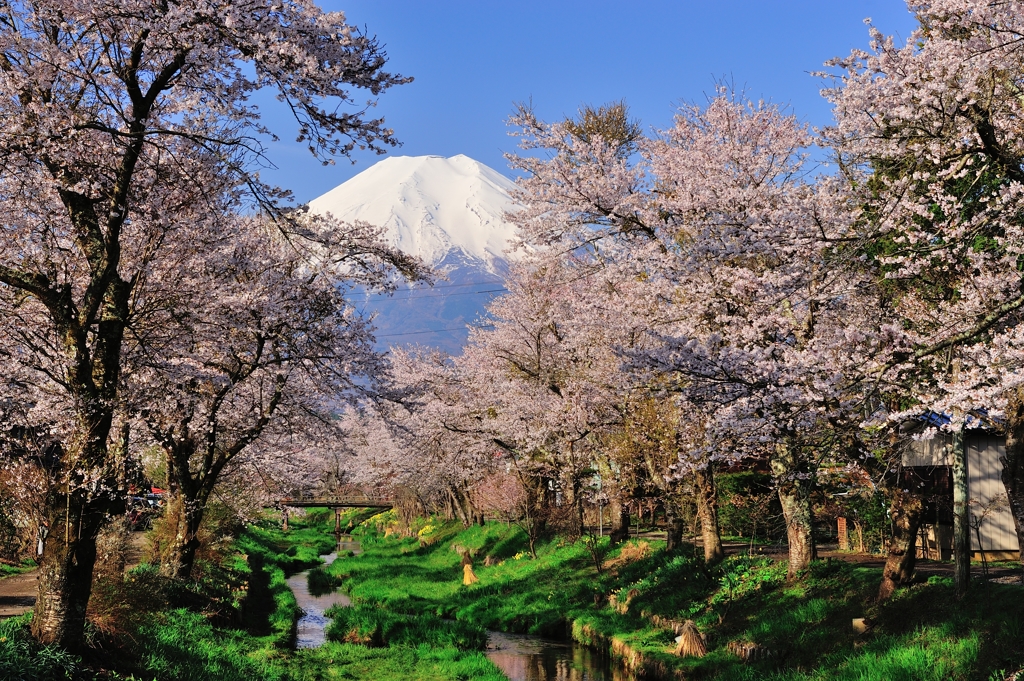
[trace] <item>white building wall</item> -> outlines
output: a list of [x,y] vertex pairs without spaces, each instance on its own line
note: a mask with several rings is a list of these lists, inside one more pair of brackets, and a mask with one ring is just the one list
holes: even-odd
[[[969,436],[967,442],[968,470],[968,493],[971,511],[971,548],[975,551],[1017,551],[1019,547],[1012,516],[1006,501],[1005,487],[1001,479],[1002,466],[1001,459],[1005,454],[1005,437],[985,433]],[[981,542],[979,546],[979,529]]]
[[[1012,516],[1006,503],[1005,488],[1001,479],[1002,464],[1001,459],[1005,454],[1005,437],[976,430],[965,433],[966,440],[968,471],[968,497],[971,501],[971,551],[1018,551],[1019,547]],[[951,434],[939,432],[933,439],[912,441],[903,455],[903,466],[951,466]],[[978,529],[973,526],[980,522]]]

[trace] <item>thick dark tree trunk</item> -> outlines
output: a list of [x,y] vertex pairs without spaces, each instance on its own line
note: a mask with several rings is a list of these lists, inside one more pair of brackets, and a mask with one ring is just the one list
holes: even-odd
[[813,516],[810,499],[813,482],[810,473],[799,459],[796,447],[789,443],[778,444],[771,462],[771,466],[786,523],[789,554],[788,578],[792,579],[808,567],[816,557],[816,549],[813,533]]
[[46,507],[49,533],[45,542],[39,573],[38,593],[31,628],[34,638],[43,644],[55,644],[65,649],[75,650],[80,645],[83,635],[96,555],[96,539],[106,519],[106,510],[83,502],[73,493],[70,500],[64,495],[52,494]]
[[566,529],[569,536],[575,540],[584,535],[584,498],[582,492],[583,485],[578,476],[574,476],[569,488],[571,491],[571,497],[567,500],[569,509],[568,525]]
[[[123,477],[115,461],[111,461],[107,445],[113,419],[113,410],[109,401],[88,402],[93,408],[82,411],[83,430],[89,435],[83,447],[76,452],[62,452],[53,462],[49,475],[52,482],[46,499],[45,514],[48,530],[40,563],[37,597],[31,629],[33,637],[41,643],[54,644],[69,650],[77,649],[83,640],[86,611],[91,592],[98,536],[108,517],[124,515],[125,509],[125,494],[119,487]],[[93,478],[87,481],[68,472],[77,469],[90,471]],[[89,491],[97,488],[104,491],[97,493]],[[65,483],[57,483],[63,476]]]
[[664,502],[666,518],[666,549],[669,551],[676,550],[681,546],[686,527],[677,498],[666,496]]
[[1024,388],[1011,391],[1007,401],[1006,412],[1006,432],[1005,455],[1001,461],[1003,467],[1001,474],[1010,510],[1013,517],[1020,551],[1019,558],[1024,566]]
[[610,518],[609,529],[610,544],[614,545],[627,540],[629,536],[629,530],[630,516],[628,508],[621,498],[613,497],[609,502],[608,506]]
[[704,467],[695,470],[695,486],[697,505],[697,510],[700,521],[705,561],[710,564],[722,560],[724,553],[718,519],[717,494],[714,477],[713,464],[709,463]]
[[953,433],[952,456],[953,512],[954,518],[953,540],[954,582],[957,597],[962,598],[968,591],[970,579],[970,533],[968,500],[967,455],[964,440],[964,431],[961,426]]
[[909,584],[913,577],[916,561],[916,542],[922,519],[923,501],[915,495],[896,489],[891,492],[890,516],[892,520],[893,534],[888,547],[888,555],[883,571],[877,599],[883,601],[889,598],[897,587]]
[[469,497],[461,488],[455,487],[450,490],[453,507],[458,518],[465,528],[474,524],[475,514],[475,510]]
[[161,571],[164,575],[177,579],[188,580],[191,576],[200,542],[198,536],[205,510],[205,502],[187,499],[180,495],[171,502],[174,507],[169,510],[173,513],[175,522],[175,534],[161,557]]

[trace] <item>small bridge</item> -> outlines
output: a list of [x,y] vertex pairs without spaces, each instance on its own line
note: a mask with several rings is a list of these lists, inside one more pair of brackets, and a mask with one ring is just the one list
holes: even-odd
[[299,508],[324,507],[333,509],[348,508],[372,508],[389,509],[393,508],[393,500],[385,498],[377,498],[353,495],[351,496],[323,497],[285,497],[275,501],[275,506]]
[[389,510],[393,508],[393,500],[388,498],[374,497],[363,495],[342,495],[325,497],[302,496],[297,497],[285,497],[275,500],[273,507],[282,509],[282,525],[284,530],[288,530],[288,508],[311,508],[315,507],[333,509],[335,513],[335,533],[341,535],[341,508],[360,508]]

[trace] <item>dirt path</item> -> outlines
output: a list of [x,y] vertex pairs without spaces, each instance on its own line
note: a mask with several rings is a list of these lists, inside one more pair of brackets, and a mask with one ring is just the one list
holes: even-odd
[[0,580],[0,619],[19,615],[32,609],[35,603],[37,588],[37,569],[30,572],[10,576]]
[[[34,609],[38,587],[38,569],[0,579],[0,619],[17,616]],[[146,541],[144,532],[134,532],[132,536],[130,549],[127,556],[126,570],[136,566],[142,561],[145,554]]]
[[[885,562],[885,557],[872,554],[864,554],[844,552],[833,550],[819,551],[819,558],[824,559],[842,560],[863,566],[883,569]],[[935,575],[950,577],[954,576],[954,563],[950,561],[938,561],[919,558],[916,563],[915,574],[924,577]],[[1021,567],[1008,567],[1004,565],[998,566],[989,566],[987,579],[1004,583],[1021,583]],[[973,579],[985,579],[984,566],[976,561],[971,563],[971,574]]]

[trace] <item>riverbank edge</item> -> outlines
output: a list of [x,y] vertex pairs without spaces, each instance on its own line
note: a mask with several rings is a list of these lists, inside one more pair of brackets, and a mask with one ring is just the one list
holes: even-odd
[[269,638],[277,649],[294,650],[297,635],[297,626],[302,614],[294,595],[287,583],[288,578],[305,570],[324,565],[323,555],[329,554],[334,546],[333,539],[316,528],[306,528],[288,535],[252,525],[235,540],[235,547],[243,551],[249,572],[247,598],[240,604],[241,619],[265,617],[270,628]]
[[[578,613],[566,613],[566,617],[561,618],[545,627],[547,634],[540,632],[533,635],[548,636],[553,639],[570,640],[611,661],[631,675],[656,681],[673,681],[687,678],[683,660],[672,652],[672,646],[666,643],[662,651],[643,650],[619,633],[607,631]],[[417,534],[421,552],[449,548],[456,553],[465,550],[475,553],[472,543],[463,539],[465,530],[474,531],[486,528],[466,528],[453,522],[441,523],[431,518]],[[639,615],[644,624],[640,629],[629,632],[626,636],[635,636],[657,632],[670,641],[676,634],[672,623],[656,615],[650,616],[645,613]],[[525,633],[520,629],[467,619],[473,624],[502,633],[517,634]],[[382,539],[387,540],[388,534],[382,536],[365,526],[353,533],[355,537],[370,536],[374,543]],[[444,613],[449,617],[454,617],[454,613]],[[512,559],[519,560],[520,554]]]
[[605,634],[581,619],[571,620],[570,628],[572,640],[602,655],[608,656],[631,674],[654,681],[687,681],[683,670],[671,667],[664,661],[637,649],[618,636]]
[[[605,551],[604,566],[595,573],[587,545],[556,536],[538,546],[538,558],[529,557],[523,541],[510,541],[516,529],[502,522],[467,527],[438,518],[419,518],[403,529],[392,514],[380,514],[352,533],[362,535],[373,549],[370,563],[337,570],[352,598],[405,612],[427,611],[501,632],[526,633],[575,642],[643,678],[725,678],[749,681],[773,675],[799,681],[874,678],[919,678],[931,681],[981,681],[1023,667],[1024,605],[1017,601],[1021,587],[978,580],[968,600],[956,601],[950,579],[931,575],[898,592],[884,605],[874,599],[881,570],[845,561],[820,560],[795,579],[787,579],[786,561],[767,555],[733,556],[710,568],[692,551],[665,552],[661,543],[642,538]],[[691,620],[706,639],[707,653],[703,658],[675,656],[673,640],[685,620]],[[473,561],[477,581],[467,586],[455,581],[467,556]],[[850,621],[867,617],[874,626],[859,634]]]
[[[400,681],[411,678],[500,681],[504,678],[482,651],[466,652],[425,647],[375,648],[331,642],[320,648],[297,650],[293,649],[300,612],[285,577],[325,563],[320,556],[334,548],[333,523],[319,522],[315,516],[285,532],[272,516],[247,526],[230,540],[216,557],[216,565],[186,593],[181,584],[162,577],[155,566],[146,564],[125,573],[110,592],[118,613],[131,614],[119,634],[99,634],[98,646],[90,645],[78,655],[34,642],[27,630],[32,613],[0,621],[0,677],[37,681],[57,678],[78,681],[252,681],[259,678],[277,681],[321,681],[337,677],[333,669],[342,669],[351,678]],[[225,612],[216,616],[208,606],[219,601]],[[168,590],[177,593],[167,604]]]

